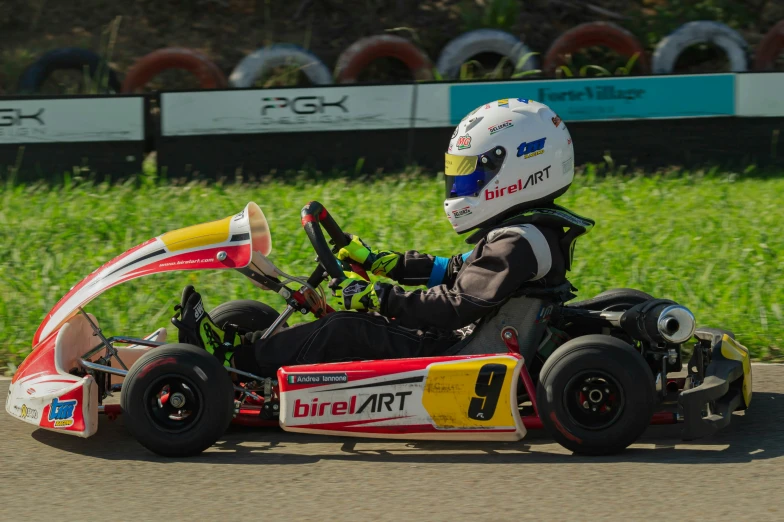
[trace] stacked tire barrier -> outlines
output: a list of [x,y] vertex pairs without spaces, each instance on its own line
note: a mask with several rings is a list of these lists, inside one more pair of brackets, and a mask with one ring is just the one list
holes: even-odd
[[[537,60],[530,48],[517,36],[496,29],[479,29],[462,34],[446,44],[434,65],[425,52],[407,39],[387,34],[370,36],[354,42],[338,57],[334,72],[313,53],[299,46],[288,44],[276,44],[259,49],[244,57],[234,68],[227,79],[221,69],[206,56],[195,50],[182,48],[169,48],[153,51],[132,65],[121,83],[117,75],[99,55],[87,49],[73,48],[55,49],[45,54],[24,70],[17,82],[17,92],[30,94],[39,92],[49,76],[56,70],[65,69],[85,70],[94,79],[102,93],[138,92],[156,75],[168,69],[183,69],[194,75],[203,89],[238,88],[252,88],[261,79],[283,68],[300,72],[310,85],[354,84],[369,65],[379,59],[394,59],[403,62],[411,72],[412,79],[418,81],[433,81],[436,72],[442,80],[459,79],[462,65],[481,55],[494,54],[512,63],[513,78],[537,68]],[[553,78],[557,69],[565,63],[565,57],[590,47],[603,46],[628,59],[636,55],[635,71],[639,74],[672,74],[680,56],[687,48],[699,44],[711,44],[723,50],[727,57],[731,72],[746,72],[750,60],[754,71],[774,70],[777,58],[784,52],[784,19],[765,35],[751,60],[745,40],[738,32],[724,24],[711,21],[697,21],[684,24],[660,41],[649,56],[641,44],[630,32],[614,23],[596,22],[582,24],[567,31],[553,42],[545,54],[542,66],[544,75]]]

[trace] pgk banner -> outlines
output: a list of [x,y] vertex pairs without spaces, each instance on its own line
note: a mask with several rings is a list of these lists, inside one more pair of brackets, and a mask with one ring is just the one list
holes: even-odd
[[415,84],[381,86],[342,86],[307,88],[238,90],[161,93],[162,134],[166,137],[218,134],[245,134],[320,131],[336,131],[408,128],[412,126]]
[[532,99],[548,105],[565,121],[609,120],[630,119],[733,116],[735,109],[735,74],[708,74],[706,75],[638,77],[620,77],[589,79],[566,79],[562,80],[455,84],[449,85],[450,115],[450,124],[455,125],[467,114],[480,105],[497,99],[510,98]]
[[0,145],[43,143],[100,142],[143,141],[144,137],[144,98],[140,96],[114,96],[112,97],[81,97],[50,99],[43,98],[9,99],[0,98]]

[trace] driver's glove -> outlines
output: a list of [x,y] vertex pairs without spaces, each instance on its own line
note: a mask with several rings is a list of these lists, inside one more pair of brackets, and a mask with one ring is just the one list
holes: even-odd
[[394,269],[398,262],[401,254],[396,252],[386,251],[373,252],[368,245],[363,242],[358,236],[347,234],[347,236],[351,238],[349,243],[338,251],[337,256],[339,260],[344,261],[351,260],[362,265],[364,269],[378,276],[388,277],[388,274]]
[[346,310],[375,311],[379,311],[379,298],[373,283],[367,281],[357,274],[353,272],[344,272],[347,278],[338,282],[337,279],[333,279],[329,286],[333,289],[333,294],[336,296],[341,307]]

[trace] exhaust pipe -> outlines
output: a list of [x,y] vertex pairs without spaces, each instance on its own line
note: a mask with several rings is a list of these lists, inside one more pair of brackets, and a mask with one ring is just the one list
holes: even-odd
[[680,344],[689,340],[694,333],[696,326],[695,318],[691,312],[685,307],[681,305],[672,305],[663,309],[660,314],[657,323],[658,331],[662,338],[668,342],[674,344]]

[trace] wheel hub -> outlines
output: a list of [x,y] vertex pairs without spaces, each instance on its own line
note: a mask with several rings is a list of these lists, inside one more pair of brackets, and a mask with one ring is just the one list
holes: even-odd
[[584,428],[594,430],[606,429],[618,419],[624,404],[623,390],[614,378],[604,371],[596,370],[590,370],[579,374],[572,378],[567,385],[564,398],[566,409],[574,422]]
[[203,399],[195,386],[189,379],[181,375],[169,374],[157,379],[147,388],[145,402],[147,409],[147,414],[157,428],[170,433],[177,433],[189,430],[201,415]]

